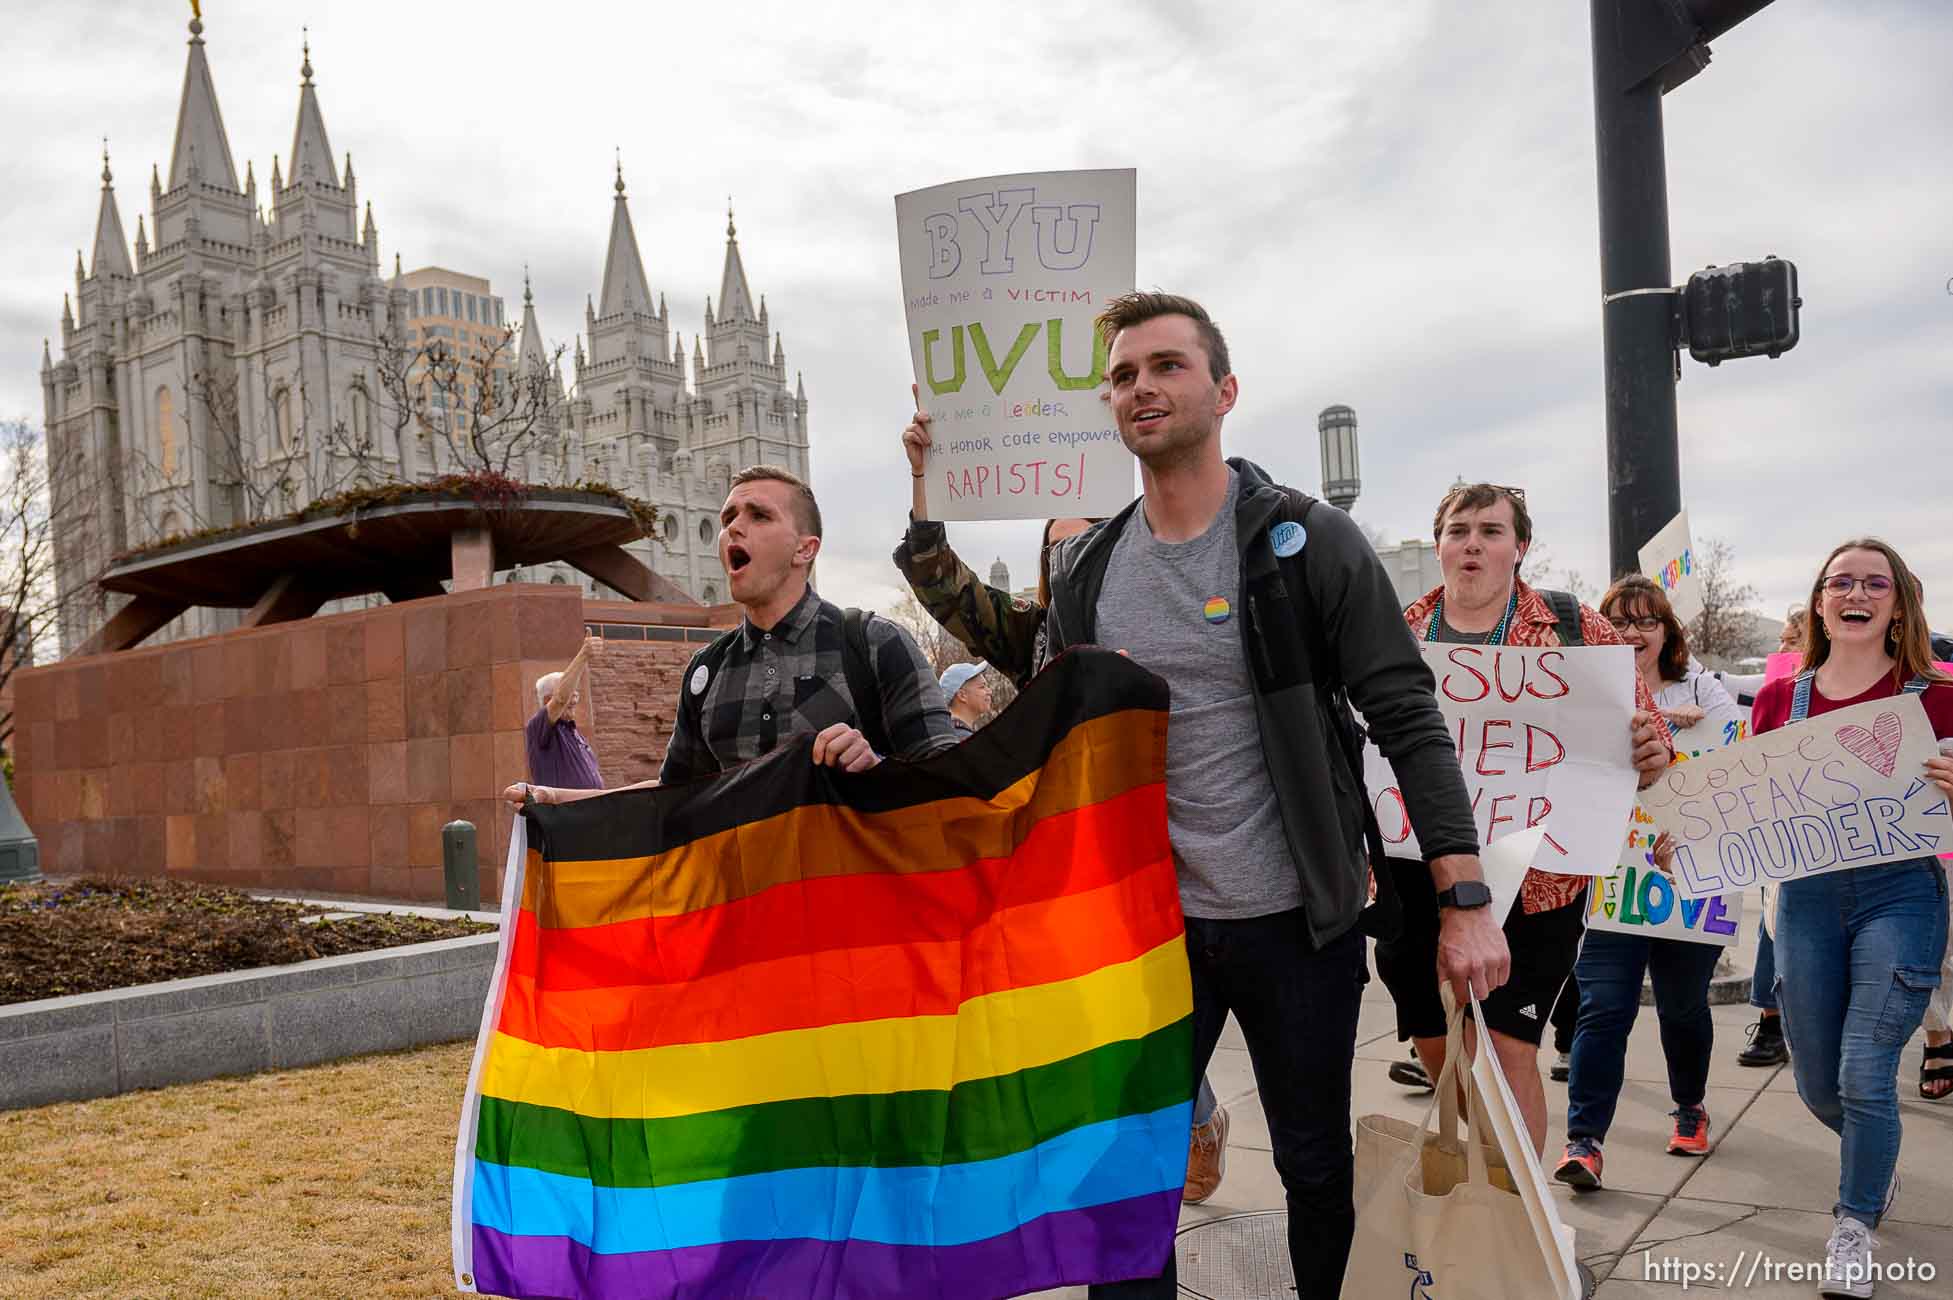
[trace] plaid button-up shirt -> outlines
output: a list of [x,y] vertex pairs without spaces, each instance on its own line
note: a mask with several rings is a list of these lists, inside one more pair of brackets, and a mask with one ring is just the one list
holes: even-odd
[[[815,733],[838,721],[861,725],[845,671],[843,611],[809,589],[791,611],[769,630],[744,621],[716,669],[701,683],[697,661],[687,668],[681,691],[703,694],[696,731],[688,710],[680,708],[659,780],[671,783],[708,775],[763,755],[803,733]],[[919,760],[958,741],[934,672],[909,635],[889,620],[870,616],[863,627],[881,694],[882,717],[894,755]]]
[[[1548,601],[1523,581],[1514,578],[1518,594],[1517,609],[1503,643],[1534,648],[1559,646],[1558,621]],[[1579,900],[1587,886],[1589,877],[1560,875],[1530,868],[1522,883],[1520,899],[1522,913],[1529,914],[1569,905]],[[1586,645],[1618,645],[1624,642],[1604,616],[1582,602],[1579,607],[1582,637]],[[1405,610],[1406,623],[1421,641],[1427,638],[1443,586],[1438,586]],[[1658,732],[1673,754],[1673,736],[1638,670],[1635,674],[1635,708],[1652,715]]]

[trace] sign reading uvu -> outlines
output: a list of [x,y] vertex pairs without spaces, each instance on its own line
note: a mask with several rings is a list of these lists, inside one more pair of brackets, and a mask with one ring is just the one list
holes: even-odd
[[1903,695],[1836,710],[1672,767],[1641,795],[1641,807],[1676,840],[1676,884],[1685,897],[1699,897],[1757,885],[1940,853],[1953,837],[1947,798],[1923,776],[1923,762],[1937,752],[1936,741],[1919,699]]
[[945,520],[1112,515],[1134,496],[1134,464],[1099,393],[1107,355],[1091,324],[1108,300],[1134,288],[1136,172],[1124,169],[1007,175],[960,182],[896,196],[898,240],[909,342],[922,405],[933,416],[933,444],[925,479],[930,517]]
[[[1633,651],[1622,645],[1563,649],[1425,644],[1423,653],[1437,680],[1437,696],[1456,745],[1483,845],[1522,829],[1543,825],[1547,834],[1532,865],[1542,871],[1574,875],[1610,874],[1617,864],[1636,789],[1628,726],[1634,710]],[[1387,849],[1394,856],[1414,857],[1420,852],[1396,777],[1374,745],[1366,749],[1365,778]]]

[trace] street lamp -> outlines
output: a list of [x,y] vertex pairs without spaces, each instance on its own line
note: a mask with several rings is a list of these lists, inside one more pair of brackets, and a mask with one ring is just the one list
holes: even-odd
[[1324,408],[1318,415],[1323,497],[1332,504],[1348,513],[1360,494],[1360,473],[1356,415],[1348,405],[1335,404]]

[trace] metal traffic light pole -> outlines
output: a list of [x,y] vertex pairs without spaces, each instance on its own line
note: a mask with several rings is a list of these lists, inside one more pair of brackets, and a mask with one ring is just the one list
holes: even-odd
[[1683,333],[1682,300],[1671,279],[1662,96],[1708,65],[1707,42],[1766,5],[1770,0],[1591,0],[1601,266],[1611,576],[1639,570],[1638,550],[1682,508],[1676,398],[1677,349]]

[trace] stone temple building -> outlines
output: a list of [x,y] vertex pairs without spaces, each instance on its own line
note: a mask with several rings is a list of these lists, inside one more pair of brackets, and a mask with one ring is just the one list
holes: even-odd
[[[275,517],[350,486],[425,479],[468,467],[392,397],[383,377],[399,360],[420,306],[400,276],[398,255],[384,273],[372,202],[362,202],[351,156],[334,154],[307,45],[303,53],[290,153],[273,159],[263,191],[248,159],[241,177],[232,153],[199,20],[193,20],[167,175],[153,165],[147,206],[128,241],[105,149],[92,251],[77,254],[74,291],[63,300],[59,355],[44,347],[41,372],[57,520],[57,582],[63,593],[81,592],[114,556],[168,537]],[[632,547],[646,564],[707,604],[726,598],[715,551],[718,509],[734,469],[765,460],[808,474],[808,404],[797,374],[790,385],[782,342],[749,284],[729,210],[721,282],[687,351],[660,292],[654,297],[634,233],[620,164],[612,189],[610,234],[598,293],[588,301],[568,384],[543,338],[528,288],[514,346],[514,368],[546,376],[549,402],[514,471],[534,483],[605,482],[657,507],[659,534]],[[79,646],[115,609],[113,598],[63,600],[62,650]],[[162,638],[216,632],[236,622],[228,611],[189,611]],[[548,577],[589,584],[567,568]]]

